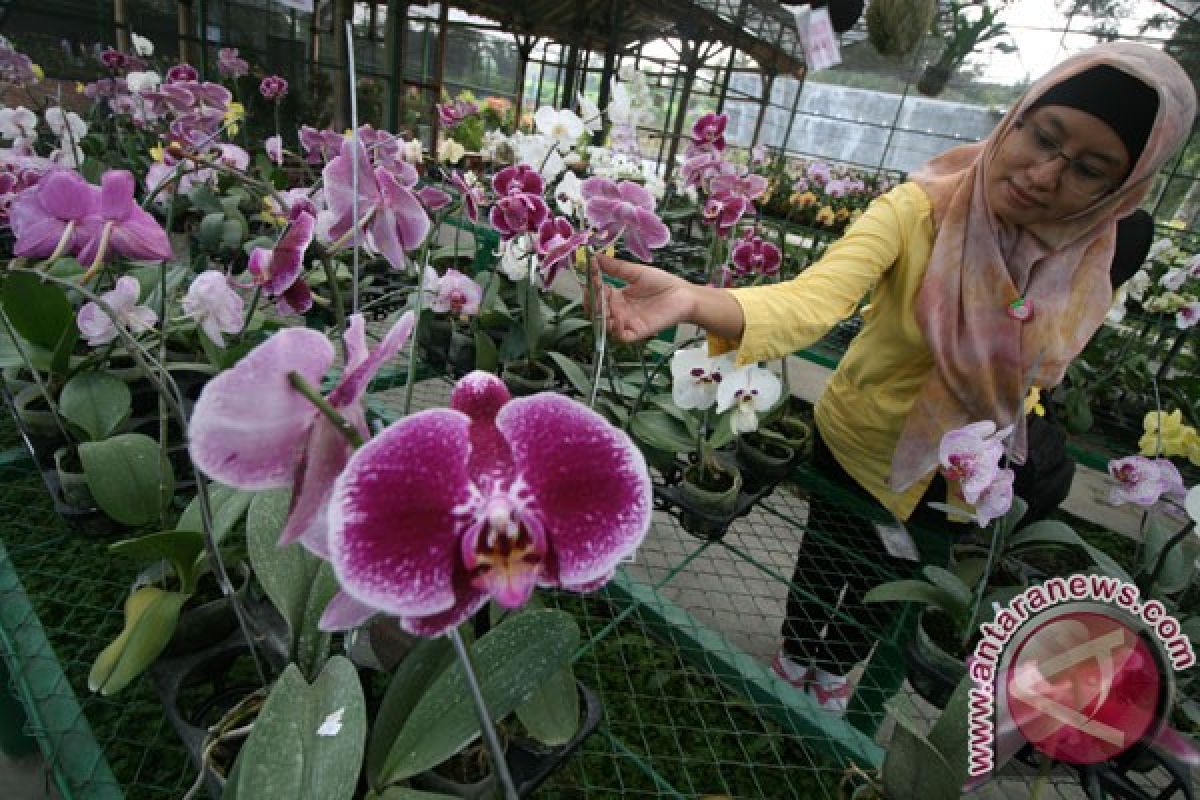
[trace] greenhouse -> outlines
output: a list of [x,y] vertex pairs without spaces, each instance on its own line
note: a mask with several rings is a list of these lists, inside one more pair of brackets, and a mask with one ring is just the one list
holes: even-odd
[[1192,0],[578,0],[428,4],[374,0],[51,0],[0,3],[0,541],[0,799],[359,800],[670,798],[1190,800],[1200,794],[1200,325],[1200,3]]

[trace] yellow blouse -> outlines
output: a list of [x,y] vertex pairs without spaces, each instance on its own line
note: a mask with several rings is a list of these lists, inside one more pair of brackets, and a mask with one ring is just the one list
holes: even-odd
[[901,494],[888,488],[891,458],[907,417],[934,362],[914,316],[915,303],[932,250],[934,235],[931,203],[922,189],[909,181],[876,199],[844,236],[830,246],[822,258],[791,281],[775,285],[732,290],[746,318],[741,343],[709,337],[710,354],[717,355],[738,348],[738,366],[785,356],[818,340],[840,321],[852,314],[868,291],[870,303],[862,309],[863,327],[849,347],[816,406],[815,419],[821,435],[842,467],[882,504],[903,520],[909,517],[934,476],[932,471]]

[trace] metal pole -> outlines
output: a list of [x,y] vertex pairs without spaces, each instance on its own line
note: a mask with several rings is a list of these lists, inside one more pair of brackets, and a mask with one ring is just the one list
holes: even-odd
[[386,126],[389,131],[396,132],[399,128],[403,111],[404,97],[406,86],[404,78],[404,51],[407,26],[408,3],[397,0],[389,0],[387,20],[388,27],[387,46],[390,58],[391,92],[388,105]]
[[751,143],[751,147],[757,145],[770,100],[776,75],[774,72],[767,72],[765,78],[761,99],[760,109],[756,121]]
[[[438,54],[435,66],[434,87],[435,96],[433,101],[435,105],[442,101],[445,61],[448,32],[448,15],[449,7],[447,3],[442,2],[439,8],[438,27]],[[430,150],[436,162],[439,135],[440,131],[440,117],[435,111],[431,118],[431,133]]]
[[681,53],[681,61],[685,69],[683,90],[672,131],[663,181],[669,185],[674,171],[676,157],[678,153],[682,131],[688,110],[688,105],[692,91],[697,69],[699,65],[698,54],[701,44],[697,39],[683,39]]

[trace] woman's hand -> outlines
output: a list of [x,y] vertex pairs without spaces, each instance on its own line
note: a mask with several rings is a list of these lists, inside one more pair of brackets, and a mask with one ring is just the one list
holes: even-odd
[[646,339],[673,325],[690,320],[695,306],[694,290],[699,287],[657,268],[624,261],[598,253],[594,258],[599,271],[625,282],[626,286],[620,289],[604,284],[607,315],[606,321],[610,334],[619,341],[628,343]]

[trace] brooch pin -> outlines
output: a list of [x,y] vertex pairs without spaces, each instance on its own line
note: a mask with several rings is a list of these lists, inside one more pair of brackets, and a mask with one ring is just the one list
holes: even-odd
[[1025,322],[1033,318],[1034,311],[1032,302],[1022,297],[1018,297],[1007,306],[1007,314],[1016,321]]

